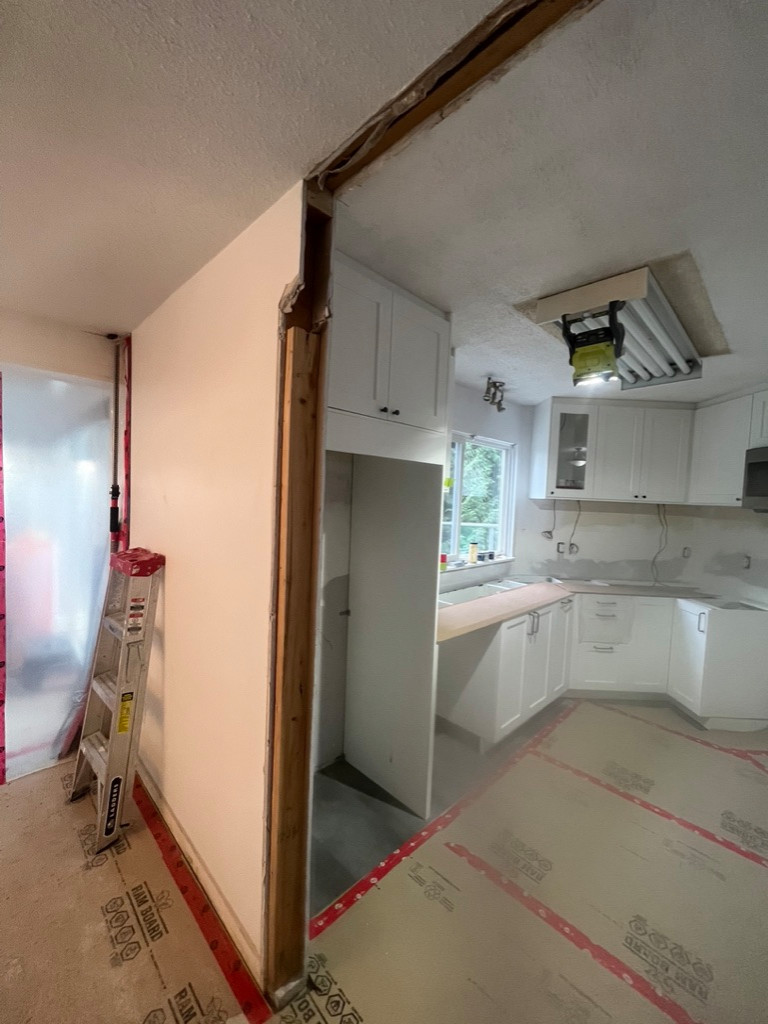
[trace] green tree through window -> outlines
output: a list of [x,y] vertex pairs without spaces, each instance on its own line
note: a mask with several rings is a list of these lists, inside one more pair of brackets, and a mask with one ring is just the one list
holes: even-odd
[[442,550],[450,555],[465,557],[468,553],[470,543],[476,542],[480,551],[489,550],[510,554],[509,529],[511,523],[508,509],[511,493],[512,449],[500,443],[486,443],[478,440],[456,438],[452,444],[449,476],[446,482],[443,509],[442,536]]

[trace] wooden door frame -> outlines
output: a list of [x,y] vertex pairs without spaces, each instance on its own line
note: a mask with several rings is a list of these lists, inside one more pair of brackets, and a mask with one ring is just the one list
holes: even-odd
[[302,288],[283,309],[278,445],[277,543],[276,547],[267,826],[267,849],[263,988],[276,1009],[286,1004],[304,985],[307,936],[307,887],[310,825],[310,759],[320,517],[322,492],[324,385],[330,294],[330,263],[334,194],[386,153],[404,144],[415,132],[443,118],[488,81],[499,77],[530,45],[555,28],[589,11],[601,0],[507,0],[382,109],[307,178]]

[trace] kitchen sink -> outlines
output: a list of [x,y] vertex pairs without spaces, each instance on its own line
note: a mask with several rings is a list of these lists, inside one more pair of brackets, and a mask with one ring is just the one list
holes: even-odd
[[509,588],[495,583],[478,585],[473,586],[441,594],[439,598],[439,606],[444,607],[463,603],[485,597],[492,596],[505,592]]

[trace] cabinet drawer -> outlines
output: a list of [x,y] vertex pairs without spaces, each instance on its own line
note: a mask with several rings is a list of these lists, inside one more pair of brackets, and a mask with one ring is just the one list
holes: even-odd
[[618,690],[622,689],[627,668],[628,653],[626,647],[619,644],[592,642],[575,644],[573,657],[571,685],[578,689],[597,689]]
[[580,595],[579,633],[578,638],[580,643],[615,644],[627,644],[631,638],[634,608],[634,598],[595,595]]

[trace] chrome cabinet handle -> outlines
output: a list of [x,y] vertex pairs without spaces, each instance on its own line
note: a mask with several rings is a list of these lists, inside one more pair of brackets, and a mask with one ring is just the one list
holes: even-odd
[[593,645],[593,651],[600,653],[614,653],[614,646],[608,646],[600,647],[602,646]]
[[614,606],[618,603],[615,601],[606,601],[597,599],[596,604],[604,606]]
[[697,630],[701,633],[705,633],[705,628],[702,628],[702,618],[703,616],[706,623],[706,612],[698,612],[697,626]]
[[615,613],[603,613],[597,612],[594,617],[609,618],[615,618],[617,617]]

